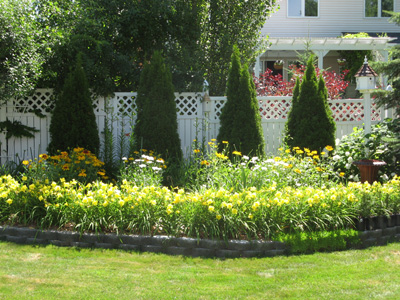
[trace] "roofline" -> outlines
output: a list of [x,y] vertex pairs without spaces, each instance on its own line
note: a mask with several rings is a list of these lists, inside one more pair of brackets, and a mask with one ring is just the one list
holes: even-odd
[[291,38],[287,37],[281,37],[277,38],[271,37],[268,40],[269,44],[268,50],[305,50],[305,43],[309,43],[309,49],[315,51],[345,50],[385,50],[396,45],[396,43],[390,43],[397,38],[387,37],[377,37],[355,38],[329,37],[295,37]]

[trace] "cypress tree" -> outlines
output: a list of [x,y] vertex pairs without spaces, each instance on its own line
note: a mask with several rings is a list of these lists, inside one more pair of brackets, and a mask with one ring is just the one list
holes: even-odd
[[220,120],[220,130],[218,136],[218,141],[221,147],[222,141],[228,141],[231,146],[231,150],[239,150],[245,155],[264,155],[264,138],[261,125],[261,121],[255,87],[246,65],[241,68],[239,53],[236,47],[234,47],[227,86],[227,101],[221,113]]
[[289,147],[309,148],[311,150],[321,150],[328,145],[335,147],[335,140],[336,126],[327,102],[328,95],[325,83],[321,76],[318,81],[312,58],[308,61],[304,77],[300,85],[298,97],[294,97],[293,105],[286,126],[287,130],[285,139]]
[[237,106],[240,101],[239,95],[239,91],[240,75],[241,65],[239,51],[236,45],[233,48],[233,52],[231,56],[231,62],[229,71],[228,76],[227,87],[226,92],[227,100],[225,104],[221,110],[220,119],[220,125],[219,132],[217,138],[221,152],[223,146],[222,141],[228,141],[232,144],[232,129],[234,121],[234,117],[237,111]]
[[178,130],[177,116],[175,98],[171,72],[164,62],[161,52],[155,51],[150,62],[145,65],[141,75],[136,102],[137,108],[137,121],[134,129],[135,141],[134,148],[137,150],[145,149],[152,150],[166,160],[170,162],[180,162],[182,158],[181,142],[179,137]]
[[84,70],[82,66],[82,60],[81,55],[78,55],[75,67],[66,78],[63,88],[57,101],[53,112],[49,130],[51,141],[48,147],[48,152],[52,154],[59,150],[64,151],[77,147],[82,147],[96,154],[98,154],[100,144],[97,124],[92,104],[91,95],[89,89],[88,81]]

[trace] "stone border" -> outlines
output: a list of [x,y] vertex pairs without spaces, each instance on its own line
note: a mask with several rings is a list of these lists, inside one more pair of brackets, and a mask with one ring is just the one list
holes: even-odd
[[[4,226],[0,226],[0,240],[21,244],[40,244],[44,245],[51,244],[56,246],[88,248],[119,249],[130,251],[162,253],[170,255],[180,255],[194,257],[219,258],[260,257],[270,257],[288,254],[290,249],[288,245],[282,242],[272,241],[261,241],[233,240],[225,241],[205,239],[185,238],[180,238],[164,236],[117,235],[115,234],[91,234],[87,233],[81,234],[77,232],[49,230],[42,230],[23,227]],[[377,245],[384,245],[392,241],[400,242],[400,226],[382,229],[360,232],[361,248],[364,248]]]

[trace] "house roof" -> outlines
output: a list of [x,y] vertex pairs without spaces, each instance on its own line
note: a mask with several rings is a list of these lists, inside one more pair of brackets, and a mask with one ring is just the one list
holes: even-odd
[[308,44],[310,50],[317,51],[344,50],[386,50],[396,44],[392,42],[397,38],[387,37],[379,37],[357,38],[323,37],[316,37],[306,38],[296,37],[290,38],[286,37],[274,38],[272,37],[267,40],[271,43],[267,50],[294,50],[299,51],[305,49],[305,45]]

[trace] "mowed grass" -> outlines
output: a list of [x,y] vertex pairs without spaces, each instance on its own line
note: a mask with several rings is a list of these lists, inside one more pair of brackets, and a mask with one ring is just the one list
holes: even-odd
[[358,250],[297,256],[251,259],[229,259],[225,260],[179,257],[169,256],[161,254],[126,252],[115,250],[60,248],[53,246],[31,246],[0,242],[0,299],[284,299],[400,299],[400,242],[381,247]]

